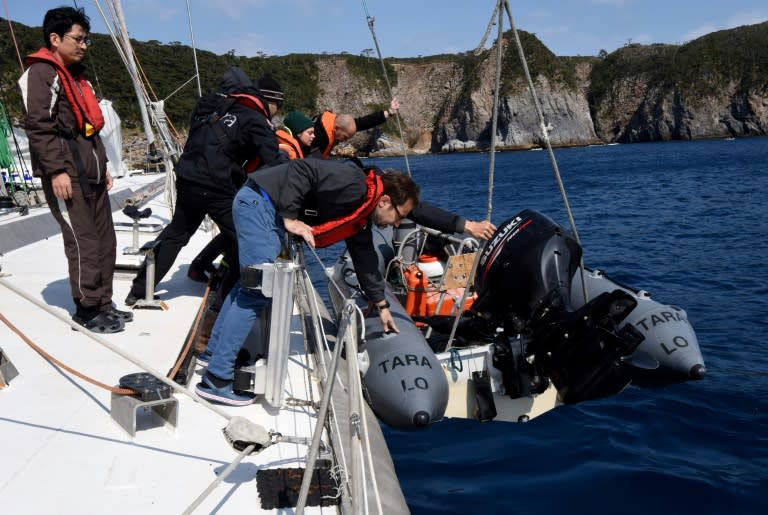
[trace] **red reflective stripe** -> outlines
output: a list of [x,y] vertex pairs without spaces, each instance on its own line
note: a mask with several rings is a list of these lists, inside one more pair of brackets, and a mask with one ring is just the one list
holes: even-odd
[[261,112],[268,120],[271,119],[271,115],[268,109],[266,109],[262,101],[256,96],[243,93],[229,93],[228,96],[236,99],[237,102],[245,106],[250,108]]
[[[230,93],[228,96],[235,99],[240,104],[260,112],[269,120],[272,118],[269,112],[265,107],[263,103],[258,97],[243,93]],[[262,161],[261,157],[257,157],[247,162],[246,162],[243,168],[246,174],[250,174],[262,165]]]

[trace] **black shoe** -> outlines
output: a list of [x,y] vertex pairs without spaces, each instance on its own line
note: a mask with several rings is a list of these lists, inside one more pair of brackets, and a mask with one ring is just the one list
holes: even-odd
[[126,323],[132,321],[134,317],[132,311],[124,311],[116,309],[113,305],[107,309],[102,311],[114,319],[122,321]]
[[106,334],[114,333],[124,330],[124,325],[123,321],[114,318],[105,312],[99,311],[82,311],[78,310],[76,314],[72,316],[72,320],[89,330],[95,333]]
[[[130,307],[135,305],[140,299],[144,299],[146,295],[137,296],[132,293],[129,293],[127,297],[125,298],[124,303],[125,305]],[[157,295],[153,295],[154,300],[158,300],[161,298]]]
[[187,277],[196,282],[204,283],[208,283],[209,279],[205,272],[200,268],[196,267],[194,262],[188,267]]

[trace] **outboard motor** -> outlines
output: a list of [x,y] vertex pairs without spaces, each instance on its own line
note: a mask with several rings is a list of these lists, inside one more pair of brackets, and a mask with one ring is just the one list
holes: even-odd
[[529,320],[535,316],[541,316],[542,312],[554,308],[563,311],[570,311],[570,284],[581,258],[582,250],[577,241],[549,218],[533,210],[525,210],[501,224],[480,255],[475,281],[478,299],[475,303],[477,311],[492,313],[494,318],[499,319],[512,315],[522,321]]
[[563,403],[574,403],[617,393],[629,384],[630,378],[624,369],[621,358],[632,353],[644,338],[631,324],[618,329],[620,323],[637,304],[633,297],[621,290],[603,293],[578,309],[574,309],[571,300],[571,282],[581,259],[582,251],[577,241],[549,218],[533,210],[525,210],[501,224],[480,255],[475,282],[478,298],[473,306],[470,320],[476,331],[490,333],[501,327],[507,335],[521,334],[524,340],[526,361],[532,362],[539,374],[550,379],[557,388]]

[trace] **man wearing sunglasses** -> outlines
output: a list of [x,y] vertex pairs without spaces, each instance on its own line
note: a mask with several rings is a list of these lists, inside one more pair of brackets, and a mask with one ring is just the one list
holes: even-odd
[[28,137],[34,176],[41,178],[44,194],[51,212],[61,228],[68,265],[71,290],[76,309],[72,319],[93,332],[112,333],[122,330],[125,322],[132,320],[132,313],[116,310],[112,302],[113,279],[116,256],[116,241],[108,192],[112,185],[112,178],[106,166],[107,160],[105,148],[99,136],[104,120],[93,89],[82,73],[84,69],[81,63],[90,44],[88,37],[90,23],[82,8],[61,7],[47,11],[43,23],[44,47],[25,58],[28,68],[19,81],[26,117],[24,126]]

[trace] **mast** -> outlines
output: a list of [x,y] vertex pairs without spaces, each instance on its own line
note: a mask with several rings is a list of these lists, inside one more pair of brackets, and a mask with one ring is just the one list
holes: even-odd
[[148,109],[148,99],[140,81],[137,67],[135,61],[126,26],[120,1],[118,0],[113,2],[113,7],[115,12],[117,23],[117,28],[120,32],[117,42],[121,47],[124,55],[125,63],[128,69],[139,104],[145,135],[147,139],[148,149],[148,155],[156,155],[155,137],[151,127]]
[[[109,0],[106,4],[110,12],[111,21],[105,14],[98,0],[93,0],[95,5],[102,17],[115,45],[116,49],[128,71],[137,97],[147,143],[147,152],[145,158],[147,169],[151,163],[153,168],[162,165],[157,171],[171,171],[176,163],[181,152],[181,146],[171,131],[172,127],[164,112],[164,100],[153,100],[150,96],[149,86],[142,80],[143,73],[137,63],[127,30],[120,1],[116,0]],[[173,173],[166,173],[166,200],[173,210],[175,203],[175,182]],[[153,127],[156,131],[160,139],[156,139]]]

